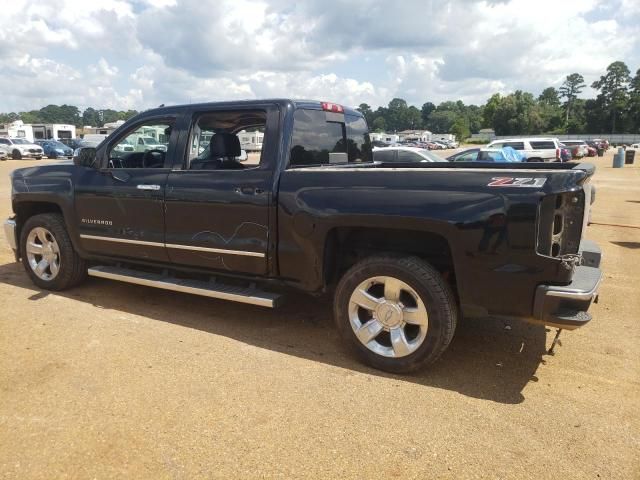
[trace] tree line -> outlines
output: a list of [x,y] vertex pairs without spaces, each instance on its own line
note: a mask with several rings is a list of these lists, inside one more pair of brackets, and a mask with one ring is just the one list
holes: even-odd
[[69,105],[55,105],[51,104],[38,110],[33,110],[25,112],[20,112],[0,113],[0,123],[9,123],[17,120],[21,120],[26,124],[50,123],[75,125],[77,127],[88,126],[101,127],[106,123],[110,123],[119,120],[127,120],[139,112],[135,110],[119,111],[111,109],[98,109],[90,107],[81,112],[78,107]]
[[568,74],[559,88],[547,87],[537,98],[531,93],[519,90],[507,95],[493,94],[484,105],[466,105],[461,101],[445,101],[436,106],[431,102],[424,103],[420,109],[399,98],[394,98],[387,106],[372,110],[370,106],[364,103],[357,108],[366,118],[372,131],[395,132],[412,129],[427,129],[436,133],[453,133],[460,139],[464,139],[484,128],[492,128],[497,135],[519,135],[523,134],[636,133],[640,132],[640,68],[632,78],[629,68],[623,61],[616,61],[608,66],[604,75],[590,85],[599,93],[595,98],[589,99],[577,98],[586,87],[583,75],[576,73]]
[[[577,72],[567,75],[561,86],[545,88],[539,96],[519,90],[507,95],[493,94],[484,105],[465,105],[461,100],[443,102],[438,105],[427,101],[419,109],[400,98],[393,98],[386,107],[380,107],[375,110],[363,102],[358,108],[366,118],[372,131],[396,132],[411,129],[427,129],[436,133],[453,133],[460,139],[464,139],[484,128],[493,128],[497,135],[588,133],[640,133],[640,68],[632,78],[629,68],[623,61],[616,61],[608,66],[604,75],[590,85],[598,92],[597,98],[588,99],[578,98],[586,86],[583,76]],[[25,123],[60,123],[81,126],[88,125],[101,127],[106,123],[128,119],[137,114],[136,110],[118,111],[110,109],[98,109],[90,107],[81,112],[77,107],[68,105],[49,105],[38,110],[23,112],[0,113],[0,124],[20,119]]]

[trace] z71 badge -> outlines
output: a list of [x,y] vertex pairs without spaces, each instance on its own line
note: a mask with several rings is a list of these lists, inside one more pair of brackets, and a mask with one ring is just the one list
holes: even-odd
[[493,187],[518,187],[539,188],[543,186],[546,182],[546,178],[533,178],[527,177],[523,178],[503,177],[493,177],[491,182],[488,183],[488,186]]

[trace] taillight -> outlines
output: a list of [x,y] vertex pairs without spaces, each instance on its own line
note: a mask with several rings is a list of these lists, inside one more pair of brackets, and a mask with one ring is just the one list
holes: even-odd
[[556,148],[556,158],[558,161],[561,157],[561,152],[560,148]]
[[322,110],[330,112],[339,113],[344,113],[344,109],[343,106],[337,104],[326,102],[321,102],[321,106]]

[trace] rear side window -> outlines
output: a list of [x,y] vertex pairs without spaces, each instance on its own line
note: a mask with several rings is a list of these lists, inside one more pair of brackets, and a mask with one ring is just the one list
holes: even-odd
[[507,146],[512,148],[516,150],[524,150],[524,143],[522,142],[507,142],[502,145],[501,144],[501,148]]
[[533,149],[547,149],[545,150],[551,149],[555,149],[556,147],[555,143],[552,141],[530,141],[531,145]]
[[347,138],[348,158],[348,162],[372,162],[372,149],[369,136],[368,129],[365,119],[362,117],[346,114],[345,117]]
[[366,123],[362,117],[338,114],[317,110],[310,110],[298,109],[294,115],[294,124],[290,157],[290,166],[301,166],[356,162],[371,161],[371,148]]

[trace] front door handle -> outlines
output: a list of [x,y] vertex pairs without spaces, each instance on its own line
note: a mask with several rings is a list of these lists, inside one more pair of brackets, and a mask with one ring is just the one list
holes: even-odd
[[136,186],[137,189],[142,190],[149,190],[156,191],[161,189],[160,185],[152,184],[140,184]]

